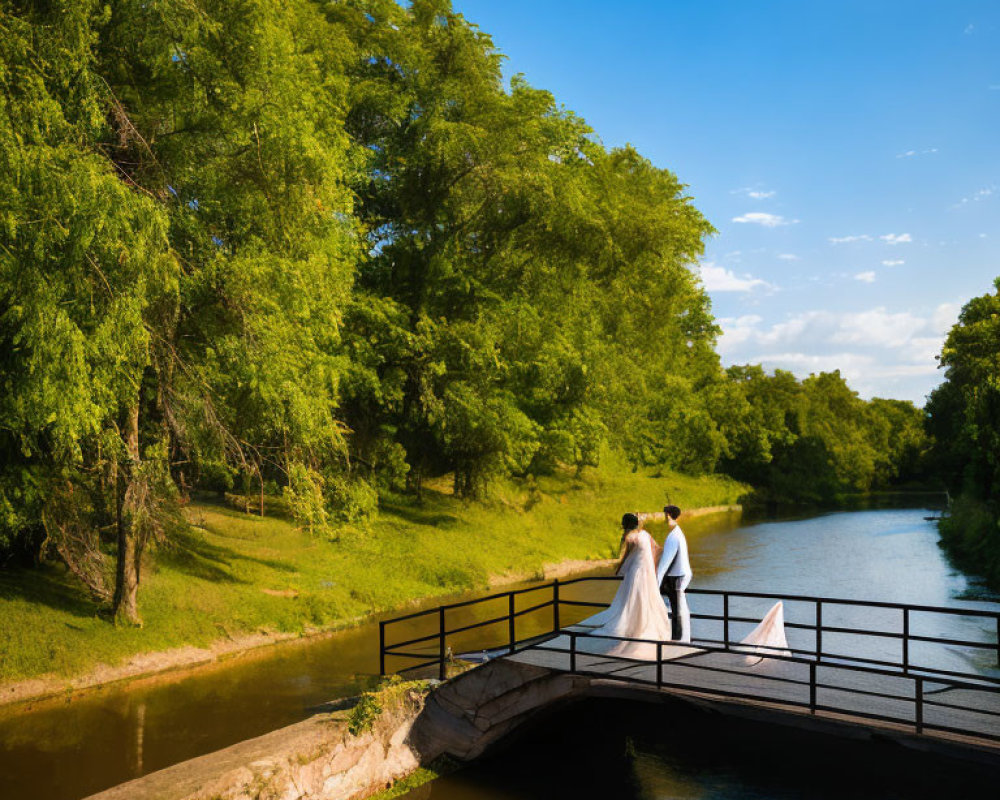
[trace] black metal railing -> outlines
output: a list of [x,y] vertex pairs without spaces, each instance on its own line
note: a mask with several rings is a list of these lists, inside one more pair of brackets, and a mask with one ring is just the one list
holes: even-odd
[[[811,605],[814,619],[810,622],[785,621],[785,628],[813,632],[813,646],[809,648],[788,648],[793,655],[810,656],[819,661],[844,661],[886,667],[897,667],[904,672],[917,671],[928,674],[978,678],[982,673],[965,670],[951,670],[935,665],[914,663],[911,658],[912,644],[921,643],[962,647],[995,653],[996,664],[1000,665],[1000,611],[946,607],[786,594],[689,588],[686,594],[698,597],[713,597],[721,600],[722,614],[691,612],[692,619],[717,621],[722,627],[722,639],[698,637],[698,644],[719,645],[726,649],[737,643],[731,635],[732,623],[756,624],[760,619],[732,614],[732,599],[758,599]],[[972,640],[919,634],[913,631],[913,619],[921,615],[943,615],[988,620],[995,633],[995,641]],[[834,625],[824,621],[824,610],[838,607],[893,611],[899,614],[899,631]],[[891,660],[874,658],[856,653],[842,653],[824,648],[824,634],[839,634],[872,639],[899,641],[899,657]],[[562,587],[586,581],[619,581],[618,576],[592,576],[561,582]],[[562,600],[562,605],[601,608],[607,607],[608,603],[574,600]]]
[[[692,656],[664,658],[664,648],[677,643],[624,637],[614,637],[581,631],[565,631],[569,647],[553,645],[553,640],[534,644],[533,649],[568,655],[565,671],[578,675],[638,684],[663,689],[685,690],[729,698],[750,699],[805,709],[812,713],[825,712],[909,726],[918,734],[937,732],[1000,741],[1000,680],[978,675],[975,681],[908,673],[865,665],[842,663],[824,664],[816,660],[786,654],[776,649],[756,646],[754,650],[776,650],[771,654],[692,644]],[[734,691],[722,685],[695,679],[695,673],[747,677],[747,670],[705,662],[713,654],[767,659],[774,666],[796,665],[805,676],[756,672],[751,675],[757,686]],[[878,679],[901,680],[912,689],[904,693],[861,688],[857,685],[824,681],[819,678],[820,669],[835,673],[860,674]],[[578,646],[581,640],[609,640],[617,644],[643,644],[655,647],[655,659],[631,657],[602,649],[596,651]],[[958,725],[927,719],[928,709],[945,709],[980,721],[980,725]],[[864,709],[850,704],[818,701],[820,691],[844,694],[864,699],[868,705]],[[950,703],[935,698],[950,690],[970,692],[974,697],[966,703]],[[910,713],[889,713],[873,704],[878,700],[885,700],[908,709]],[[668,680],[664,675],[665,668],[673,672],[691,671],[693,680]],[[770,684],[785,690],[778,693],[761,690],[760,683]],[[608,669],[608,660],[621,664],[622,668]],[[595,662],[589,665],[580,659],[588,658]],[[938,686],[929,692],[927,684]],[[561,668],[546,662],[550,669]],[[987,707],[990,701],[996,708]]]
[[[694,612],[691,618],[715,622],[721,629],[721,638],[699,637],[693,643],[699,654],[746,652],[733,637],[733,625],[757,623],[759,619],[732,613],[735,602],[743,600],[779,600],[813,607],[812,619],[804,622],[785,621],[785,628],[811,632],[811,647],[789,647],[766,657],[808,671],[808,679],[755,675],[756,679],[808,686],[807,700],[786,699],[780,702],[808,707],[809,711],[845,711],[842,707],[817,702],[818,693],[826,690],[898,701],[910,700],[914,705],[911,720],[863,710],[851,710],[852,715],[913,724],[918,733],[928,728],[955,733],[969,733],[940,723],[930,726],[926,719],[926,707],[948,708],[954,705],[927,698],[926,683],[935,684],[934,695],[950,689],[983,692],[1000,701],[1000,679],[974,670],[957,670],[913,660],[913,645],[925,643],[992,651],[1000,664],[1000,611],[956,608],[771,593],[688,589],[689,596],[717,599],[722,613]],[[493,655],[509,654],[527,646],[567,654],[569,671],[669,688],[685,688],[685,684],[663,680],[665,666],[671,673],[691,667],[716,673],[727,669],[679,658],[663,659],[663,648],[676,643],[620,639],[656,646],[656,661],[610,656],[624,663],[654,665],[655,680],[636,674],[609,675],[607,670],[597,672],[580,669],[578,641],[582,638],[612,638],[582,631],[562,630],[562,608],[605,608],[609,603],[566,598],[564,588],[581,583],[620,580],[617,576],[593,576],[529,587],[445,605],[380,622],[380,673],[387,674],[387,659],[401,659],[418,662],[392,671],[437,670],[438,678],[445,679],[451,655],[450,640],[468,631],[506,623],[504,635],[487,643]],[[958,616],[986,621],[996,633],[996,641],[972,640],[915,633],[914,621],[926,615]],[[833,685],[817,680],[817,672],[825,669],[861,672],[873,677],[905,679],[913,690],[907,697]],[[898,631],[831,624],[823,611],[841,608],[877,609],[898,616]],[[899,642],[897,654],[892,657],[876,657],[861,652],[845,653],[829,649],[826,644],[835,636],[860,637],[863,642]],[[455,626],[451,619],[457,610],[506,599],[505,613]],[[389,635],[404,623],[423,624],[437,616],[431,632],[391,643]],[[551,607],[551,625],[534,623],[535,633],[518,637],[518,619]],[[1000,718],[1000,710],[954,706],[961,711]],[[534,593],[547,598],[518,610],[518,600]],[[560,633],[568,637],[569,647],[556,647],[551,640]],[[975,733],[1000,740],[1000,721],[995,732]],[[726,696],[746,696],[717,688],[711,693]]]
[[[560,604],[559,591],[560,581],[553,583],[488,595],[481,598],[458,602],[416,612],[380,622],[380,675],[387,674],[386,666],[387,656],[418,660],[418,664],[394,671],[400,673],[437,666],[439,677],[444,680],[449,656],[448,637],[476,629],[496,625],[502,622],[508,623],[506,641],[494,643],[489,649],[505,649],[510,653],[525,642],[538,640],[536,635],[522,639],[517,639],[517,619],[548,607],[552,608],[552,628],[545,633],[550,634],[560,630],[559,608]],[[504,614],[449,629],[447,616],[448,612],[494,601],[503,598],[507,599],[507,610]],[[387,642],[387,633],[391,626],[433,616],[437,615],[437,629],[432,633],[393,643]],[[517,611],[516,597],[539,592],[551,592],[552,598]],[[399,649],[416,645],[428,645],[432,642],[437,645],[435,652],[422,652],[404,651]]]

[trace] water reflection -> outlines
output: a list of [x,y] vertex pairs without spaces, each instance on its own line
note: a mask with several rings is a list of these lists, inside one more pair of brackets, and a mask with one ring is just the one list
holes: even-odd
[[552,798],[647,800],[925,800],[956,797],[972,798],[993,796],[1000,773],[907,751],[884,742],[854,742],[800,730],[744,721],[699,710],[678,701],[653,705],[607,700],[590,700],[548,718],[475,764],[403,795],[406,800],[548,800]]

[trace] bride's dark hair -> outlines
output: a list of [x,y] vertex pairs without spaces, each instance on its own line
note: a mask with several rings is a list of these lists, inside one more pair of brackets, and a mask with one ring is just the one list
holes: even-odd
[[627,532],[638,528],[640,523],[637,514],[629,512],[623,515],[622,520],[622,527]]

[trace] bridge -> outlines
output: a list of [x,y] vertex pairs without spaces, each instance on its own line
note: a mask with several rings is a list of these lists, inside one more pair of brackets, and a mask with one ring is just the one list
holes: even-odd
[[[769,593],[689,589],[694,637],[690,644],[634,639],[613,641],[575,623],[608,604],[619,578],[600,576],[553,582],[420,611],[380,622],[380,669],[383,676],[392,673],[434,676],[445,682],[431,695],[426,715],[438,744],[459,758],[470,758],[547,705],[582,696],[618,696],[650,700],[679,699],[729,713],[856,737],[887,737],[909,746],[1000,765],[1000,611],[941,607]],[[740,645],[740,638],[760,620],[764,609],[780,599],[786,608],[787,651]],[[610,655],[606,651],[618,641],[648,644],[649,659]]]

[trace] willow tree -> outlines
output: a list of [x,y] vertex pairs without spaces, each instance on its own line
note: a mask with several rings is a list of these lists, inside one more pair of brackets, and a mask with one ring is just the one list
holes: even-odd
[[[155,342],[160,318],[177,303],[178,269],[167,243],[167,217],[154,198],[123,177],[101,151],[110,135],[129,137],[128,129],[117,127],[116,102],[96,70],[92,51],[99,5],[90,1],[42,4],[3,18],[0,69],[0,336],[3,340],[0,404],[0,504],[5,537],[26,536],[27,529],[44,527],[54,546],[100,600],[113,600],[115,615],[128,622],[139,621],[136,596],[144,545],[159,528],[156,469],[143,465],[139,446],[140,410],[149,405],[143,391],[150,373],[156,371]],[[110,518],[117,534],[113,590],[110,585],[96,529]]]
[[[315,497],[332,506],[352,492],[344,476],[343,428],[335,414],[341,362],[339,330],[357,248],[347,177],[361,163],[342,126],[343,77],[339,64],[351,43],[338,39],[311,2],[139,2],[28,4],[3,17],[1,157],[0,333],[6,346],[0,368],[6,390],[0,404],[3,538],[40,541],[41,530],[99,600],[110,601],[119,619],[139,622],[137,591],[145,543],[170,523],[174,482],[264,487],[265,478],[290,488],[294,499]],[[101,530],[115,529],[114,542],[102,540]],[[106,554],[114,546],[113,580]]]
[[343,428],[335,415],[340,372],[339,333],[358,247],[347,180],[361,163],[344,130],[342,106],[346,88],[340,63],[351,48],[308,1],[256,0],[245,2],[115,1],[99,44],[101,68],[148,153],[129,148],[115,155],[130,180],[161,199],[169,220],[169,240],[182,265],[179,308],[165,342],[170,358],[170,377],[161,387],[176,480],[256,493],[262,514],[265,479],[301,498],[323,489],[330,504],[343,500]]

